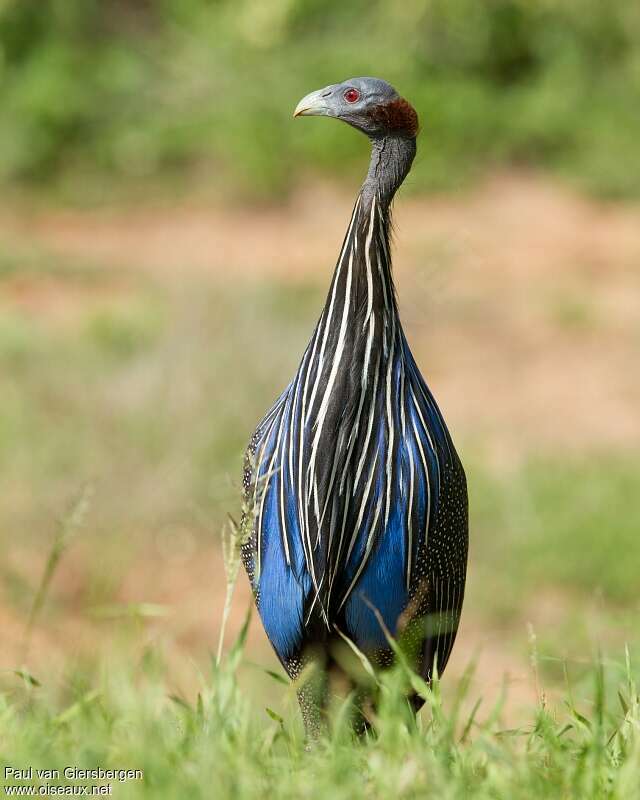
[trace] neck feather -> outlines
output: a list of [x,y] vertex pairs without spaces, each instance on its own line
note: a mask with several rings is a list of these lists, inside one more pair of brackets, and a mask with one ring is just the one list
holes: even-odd
[[372,139],[372,154],[368,173],[362,188],[362,196],[366,207],[370,207],[374,195],[379,198],[384,210],[387,210],[397,190],[404,180],[410,169],[416,153],[416,143],[415,138],[402,135],[389,135],[384,137]]

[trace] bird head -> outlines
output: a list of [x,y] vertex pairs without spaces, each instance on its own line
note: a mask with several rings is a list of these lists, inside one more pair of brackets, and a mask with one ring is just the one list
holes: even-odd
[[370,77],[361,77],[347,80],[310,93],[301,99],[292,116],[327,116],[342,120],[372,138],[381,138],[392,135],[415,138],[418,131],[418,116],[413,107],[386,81]]

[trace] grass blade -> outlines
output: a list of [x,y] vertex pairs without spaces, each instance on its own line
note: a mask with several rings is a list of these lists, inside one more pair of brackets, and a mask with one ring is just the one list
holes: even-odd
[[56,570],[63,555],[68,548],[74,536],[78,533],[85,519],[93,492],[92,487],[88,484],[83,487],[78,496],[60,522],[45,565],[41,579],[29,615],[24,635],[22,647],[23,661],[27,659],[32,634],[35,623],[44,605],[46,597]]

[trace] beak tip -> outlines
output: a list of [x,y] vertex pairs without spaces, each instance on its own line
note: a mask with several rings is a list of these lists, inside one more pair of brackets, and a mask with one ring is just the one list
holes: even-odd
[[326,100],[327,93],[325,89],[311,92],[300,100],[293,112],[293,117],[304,116],[330,116],[330,110]]

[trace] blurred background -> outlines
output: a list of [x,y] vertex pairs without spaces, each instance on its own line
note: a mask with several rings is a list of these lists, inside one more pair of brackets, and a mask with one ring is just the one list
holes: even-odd
[[[0,0],[0,572],[0,670],[21,666],[63,688],[118,657],[132,664],[161,651],[171,686],[187,696],[216,642],[226,587],[219,537],[228,513],[238,517],[242,453],[255,424],[292,376],[322,306],[352,204],[369,157],[363,136],[330,120],[291,120],[293,106],[307,92],[353,75],[384,76],[417,107],[422,125],[416,164],[396,202],[396,276],[402,318],[417,360],[444,412],[467,469],[471,500],[471,550],[467,601],[448,682],[476,661],[476,688],[489,705],[506,685],[513,715],[543,687],[550,696],[568,673],[577,682],[596,651],[618,660],[626,642],[640,660],[638,629],[640,546],[640,6],[636,0],[366,0],[110,0]],[[249,662],[273,667],[275,660],[255,617],[249,637]],[[261,698],[278,692],[251,663],[244,667],[247,691]],[[229,635],[236,633],[250,600],[243,574],[234,598]],[[539,670],[529,666],[535,639]]]

